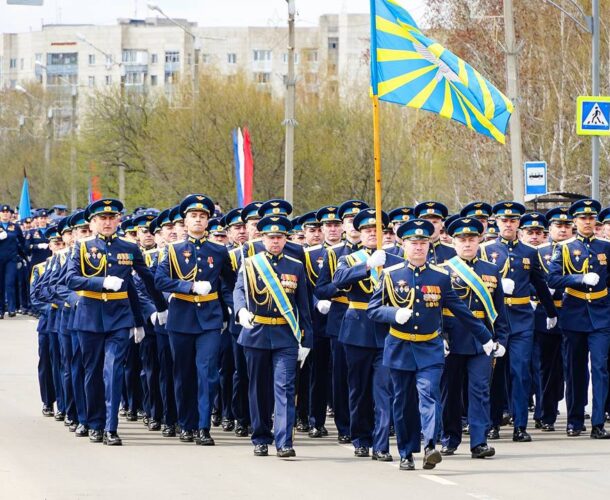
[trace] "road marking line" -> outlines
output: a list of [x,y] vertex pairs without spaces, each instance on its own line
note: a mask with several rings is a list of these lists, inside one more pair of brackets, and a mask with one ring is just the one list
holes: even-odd
[[456,485],[458,484],[454,482],[439,476],[426,474],[420,474],[419,476],[421,477],[443,485]]

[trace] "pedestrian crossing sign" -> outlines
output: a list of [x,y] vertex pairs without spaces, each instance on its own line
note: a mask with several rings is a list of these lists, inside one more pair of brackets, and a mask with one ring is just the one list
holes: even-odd
[[579,96],[577,99],[577,135],[585,135],[610,136],[610,96]]

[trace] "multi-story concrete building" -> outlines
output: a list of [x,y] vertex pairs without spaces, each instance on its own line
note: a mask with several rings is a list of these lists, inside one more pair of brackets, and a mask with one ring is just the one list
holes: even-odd
[[[0,35],[0,88],[8,88],[36,81],[49,90],[84,93],[123,82],[126,89],[145,91],[163,90],[171,96],[172,88],[180,79],[190,78],[202,71],[215,71],[228,77],[242,72],[262,89],[278,97],[283,96],[288,65],[287,42],[287,27],[199,27],[194,23],[179,19],[148,18],[144,20],[121,19],[113,26],[79,25],[44,25],[41,31]],[[317,93],[325,89],[345,97],[355,85],[362,88],[368,85],[369,14],[329,14],[320,17],[318,27],[296,27],[296,58],[297,84],[304,92]]]

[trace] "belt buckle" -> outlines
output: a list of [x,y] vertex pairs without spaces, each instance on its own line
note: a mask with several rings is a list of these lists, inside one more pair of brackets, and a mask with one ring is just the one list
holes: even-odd
[[195,303],[199,303],[200,301],[200,297],[199,295],[195,295],[194,297],[194,301]]
[[416,339],[416,334],[412,333],[410,333],[409,336],[409,340],[411,341],[415,341]]
[[508,305],[512,305],[512,297],[507,297],[506,300],[506,304]]
[[591,300],[591,293],[585,293],[585,297],[587,300]]
[[277,323],[277,318],[271,318],[271,323],[272,325],[276,325]]
[[102,292],[101,297],[104,302],[107,302],[108,298],[107,300],[107,294],[106,292]]

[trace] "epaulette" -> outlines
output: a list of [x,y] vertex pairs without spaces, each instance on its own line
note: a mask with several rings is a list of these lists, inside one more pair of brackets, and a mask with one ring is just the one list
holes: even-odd
[[388,273],[405,267],[406,264],[403,262],[396,264],[383,269],[383,272]]
[[328,248],[336,249],[334,248],[339,248],[345,246],[345,241],[342,242],[331,246]]
[[557,242],[557,244],[564,245],[570,243],[577,240],[575,239],[577,238],[573,237],[559,242]]
[[547,242],[542,244],[536,249],[541,249],[551,246],[552,244],[551,242]]
[[309,252],[321,249],[323,245],[319,244],[317,245],[316,245],[304,248],[305,253],[306,252]]
[[151,255],[156,253],[160,251],[160,249],[158,248],[151,248],[153,249],[146,250],[142,253],[145,255]]
[[434,264],[429,264],[429,268],[436,271],[446,275],[449,275],[449,273],[447,270],[440,267]]
[[520,241],[520,243],[532,249],[536,250],[539,248],[537,247],[536,247],[530,244],[523,241]]
[[294,262],[298,263],[302,265],[302,264],[301,260],[297,259],[287,255],[284,255],[284,258],[293,262]]
[[610,239],[602,237],[596,237],[597,240],[598,238],[598,240],[610,243]]

